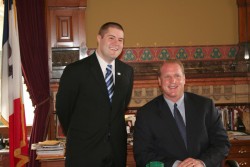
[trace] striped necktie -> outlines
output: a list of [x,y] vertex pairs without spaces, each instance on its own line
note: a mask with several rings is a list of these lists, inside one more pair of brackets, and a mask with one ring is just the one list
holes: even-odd
[[186,148],[187,146],[186,132],[186,128],[182,115],[180,113],[180,112],[177,107],[177,105],[175,102],[174,107],[174,117],[176,121],[176,123],[180,132],[181,135],[184,141]]
[[113,78],[112,69],[112,65],[107,65],[106,70],[105,80],[107,88],[110,101],[111,102],[112,102],[112,98],[114,91],[114,85]]

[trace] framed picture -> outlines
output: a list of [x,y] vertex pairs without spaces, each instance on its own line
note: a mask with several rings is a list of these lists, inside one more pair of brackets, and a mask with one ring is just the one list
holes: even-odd
[[137,109],[128,109],[125,114],[125,117],[126,125],[130,127],[133,127],[135,123],[136,117],[136,115]]
[[134,127],[136,119],[136,115],[137,109],[135,108],[131,108],[127,110],[125,114],[126,129],[127,133],[127,144],[129,145],[133,145],[133,137]]

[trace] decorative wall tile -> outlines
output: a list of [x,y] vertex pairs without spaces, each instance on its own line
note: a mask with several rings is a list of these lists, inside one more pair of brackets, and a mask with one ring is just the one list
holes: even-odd
[[221,98],[221,94],[222,94],[221,90],[221,86],[216,85],[216,86],[213,87],[213,98],[217,101]]
[[170,59],[170,54],[169,54],[167,49],[163,48],[164,49],[161,49],[159,54],[157,56],[158,59],[161,60],[166,60]]
[[231,85],[225,85],[224,88],[224,96],[226,100],[230,100],[233,96],[233,86]]
[[194,58],[195,59],[203,59],[204,58],[204,54],[202,48],[199,47],[195,49]]
[[208,96],[210,93],[210,86],[202,86],[202,95]]
[[228,53],[228,57],[231,58],[235,58],[236,55],[238,50],[236,47],[231,47]]
[[222,57],[222,55],[220,51],[220,49],[216,48],[214,48],[211,54],[210,53],[211,58],[215,58],[218,59]]
[[136,59],[136,57],[133,50],[131,49],[127,49],[126,48],[125,53],[123,57],[123,60],[126,61],[135,61]]
[[149,48],[145,48],[143,51],[143,52],[140,58],[141,58],[141,61],[152,61],[153,60],[153,56],[150,49]]
[[187,59],[188,55],[186,52],[187,51],[183,48],[180,48],[177,54],[176,53],[176,58],[179,59]]
[[200,94],[199,90],[199,86],[191,86],[191,92],[196,94]]

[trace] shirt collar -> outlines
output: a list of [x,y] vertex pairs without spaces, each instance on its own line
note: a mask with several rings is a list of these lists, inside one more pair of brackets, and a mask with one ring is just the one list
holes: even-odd
[[178,101],[174,103],[174,102],[170,100],[163,96],[165,101],[166,101],[169,106],[171,110],[173,109],[175,103],[176,103],[178,105],[176,106],[181,106],[184,102],[184,93],[182,96]]
[[[97,58],[101,67],[104,77],[106,73],[106,68],[108,64],[105,60],[104,62],[104,60],[96,51],[95,53],[97,56]],[[115,62],[114,59],[111,63],[112,67],[112,71],[114,74],[115,68]]]

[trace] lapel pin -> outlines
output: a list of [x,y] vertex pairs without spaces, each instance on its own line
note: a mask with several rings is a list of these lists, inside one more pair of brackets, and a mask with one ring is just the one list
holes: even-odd
[[119,72],[117,72],[117,75],[121,75],[121,73]]

